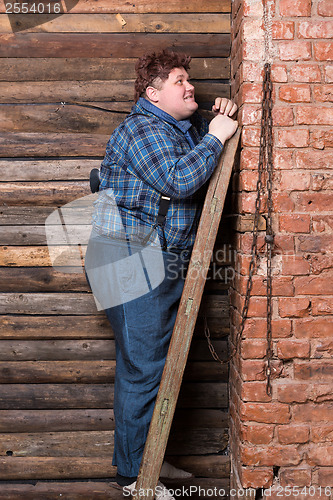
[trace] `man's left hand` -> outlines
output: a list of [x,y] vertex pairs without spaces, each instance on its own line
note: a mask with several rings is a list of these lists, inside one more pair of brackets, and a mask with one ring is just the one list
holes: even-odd
[[231,116],[237,111],[237,106],[232,100],[225,98],[218,97],[215,99],[215,103],[212,107],[212,110],[216,115],[221,114],[232,117]]

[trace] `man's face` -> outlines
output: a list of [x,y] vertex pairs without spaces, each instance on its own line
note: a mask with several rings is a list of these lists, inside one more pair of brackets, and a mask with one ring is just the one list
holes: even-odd
[[189,81],[189,75],[183,67],[175,68],[169,73],[168,79],[161,83],[161,88],[156,93],[156,102],[153,98],[153,103],[158,107],[172,116],[177,120],[183,120],[188,118],[197,110],[198,106],[194,97],[194,88]]

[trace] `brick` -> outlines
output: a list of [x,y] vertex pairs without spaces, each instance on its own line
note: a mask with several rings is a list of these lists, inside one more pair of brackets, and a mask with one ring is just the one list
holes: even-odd
[[330,234],[321,234],[313,236],[307,235],[297,236],[297,247],[298,251],[305,252],[310,252],[319,253],[323,251],[324,248],[327,251],[332,251],[333,245],[333,236]]
[[262,19],[246,19],[242,27],[242,38],[246,40],[264,40],[264,34],[263,23]]
[[[257,171],[242,171],[239,175],[237,180],[235,175],[234,178],[238,181],[237,188],[238,191],[256,191],[256,187],[258,178],[258,174]],[[234,184],[234,191],[236,187]]]
[[258,468],[260,467],[251,468],[241,467],[240,477],[241,475],[241,481],[243,488],[268,488],[272,484],[273,480],[273,468]]
[[277,398],[279,402],[284,403],[305,403],[308,399],[308,384],[304,382],[293,382],[291,381],[287,383],[282,383],[278,385],[277,392]]
[[279,466],[298,465],[301,460],[301,456],[296,446],[291,445],[287,446],[276,445],[272,446],[250,446],[242,445],[241,450],[240,457],[244,465],[274,466]]
[[284,171],[280,173],[279,186],[280,190],[293,191],[295,190],[300,191],[309,190],[310,187],[311,177],[310,173],[306,172],[298,171],[299,172],[291,171]]
[[256,40],[243,40],[242,47],[242,58],[245,62],[246,60],[253,61],[261,61],[264,57],[264,43],[259,40],[255,41]]
[[312,300],[312,313],[314,316],[325,315],[332,315],[333,313],[333,297],[317,297],[319,298],[314,297]]
[[304,317],[309,316],[310,312],[311,303],[308,298],[303,298],[296,297],[294,298],[279,298],[279,304],[278,306],[279,310],[279,314],[281,318],[288,317]]
[[301,21],[298,26],[298,38],[315,38],[313,39],[321,38],[319,39],[326,38],[331,38],[333,30],[333,21],[316,21],[312,18],[311,22],[307,21]]
[[272,26],[272,35],[273,39],[277,40],[284,39],[293,39],[294,37],[294,22],[290,21],[273,21]]
[[333,440],[333,424],[322,424],[315,426],[314,424],[311,429],[311,441],[314,443],[328,442],[332,442]]
[[[307,41],[288,41],[284,42],[280,42],[278,47],[280,59],[283,61],[291,61],[306,60],[310,60],[312,56],[311,53],[311,43]],[[319,55],[322,57],[326,56],[328,51],[327,47],[323,47],[319,46],[317,50],[318,50],[318,54],[317,60],[322,60],[324,59],[318,59]]]
[[[245,324],[243,335],[247,338],[266,338],[267,324],[265,319],[248,319]],[[285,338],[291,336],[292,322],[289,320],[282,319],[278,320],[272,320],[272,336],[274,339],[279,338]]]
[[282,359],[306,358],[310,357],[310,343],[305,340],[284,339],[279,341],[277,344],[277,353],[279,358]]
[[302,256],[298,256],[283,256],[282,267],[282,274],[285,275],[295,276],[296,275],[306,275],[310,274],[311,270],[310,262]]
[[281,15],[287,17],[294,17],[311,16],[311,0],[280,0],[279,7]]
[[279,95],[280,99],[283,101],[295,103],[300,102],[311,102],[311,93],[309,85],[301,84],[288,84],[280,86]]
[[325,107],[318,107],[311,105],[311,107],[306,107],[298,106],[296,109],[296,123],[299,125],[307,125],[305,124],[314,125],[333,125],[333,116],[332,109]]
[[284,83],[288,81],[288,78],[287,69],[285,65],[274,63],[271,68],[271,78],[273,82],[275,82]]
[[318,15],[326,17],[333,16],[333,5],[331,1],[332,0],[320,0],[318,3]]
[[240,407],[240,418],[245,422],[252,421],[260,423],[284,424],[290,422],[290,408],[288,404],[276,403],[247,403],[241,402]]
[[321,102],[333,102],[333,85],[315,85],[313,88],[313,96],[316,101]]
[[263,12],[263,8],[262,3],[260,0],[243,0],[243,8],[244,16],[247,17],[251,17],[262,16]]
[[279,472],[280,484],[282,487],[287,486],[293,486],[297,485],[297,487],[302,487],[311,485],[312,472],[310,468],[306,469],[296,468],[297,469],[289,468],[281,468]]
[[314,56],[316,60],[321,61],[325,61],[332,60],[333,58],[333,42],[329,42],[319,41],[318,42],[314,42]]
[[333,378],[333,359],[319,359],[321,360],[312,359],[310,363],[307,361],[302,361],[296,360],[294,364],[294,373],[295,379],[302,380],[315,380],[315,381],[331,379]]
[[[273,280],[272,288],[273,296],[294,296],[294,291],[293,282],[291,277],[286,277],[276,276]],[[266,296],[267,292],[266,278],[263,276],[254,276],[253,279],[252,296]],[[246,294],[247,279],[246,275],[240,279],[240,290],[242,294]]]
[[252,339],[250,340],[244,339],[241,348],[242,348],[241,353],[243,359],[262,359],[265,357],[267,348],[267,344],[266,340],[256,340]]
[[318,446],[317,444],[312,446],[306,455],[307,462],[312,466],[333,466],[333,445],[326,445]]
[[316,149],[320,149],[321,150],[325,148],[329,148],[333,147],[333,130],[313,130],[315,131],[311,131],[310,138],[310,142],[312,147]]
[[260,143],[260,130],[261,129],[250,126],[245,126],[247,127],[243,127],[242,136],[242,146],[259,147]]
[[253,382],[245,382],[242,387],[241,395],[242,401],[263,402],[267,402],[271,401],[271,396],[267,395],[266,390],[267,385],[266,381],[262,382],[255,381]]
[[305,129],[295,129],[291,130],[278,130],[277,137],[277,147],[292,148],[290,147],[301,148],[309,146],[309,131]]
[[329,191],[324,191],[320,192],[294,192],[290,195],[295,204],[295,208],[297,212],[307,212],[309,211],[313,213],[317,212],[321,213],[326,212],[328,208],[333,206],[333,193]]
[[290,80],[297,82],[309,82],[307,83],[320,82],[321,80],[321,74],[320,67],[316,64],[297,64],[291,68],[290,73]]
[[242,106],[238,115],[240,125],[256,125],[260,124],[261,116],[261,108],[262,107],[253,105],[247,104],[246,104]]
[[325,189],[326,190],[332,190],[333,188],[333,173],[322,172],[320,173],[312,173],[311,176],[311,184],[310,189],[317,191]]
[[293,162],[294,153],[293,151],[281,149],[275,149],[277,148],[273,149],[273,162],[275,170],[291,169],[293,167],[294,161]]
[[248,103],[256,103],[260,104],[262,100],[262,85],[260,84],[250,83],[246,82],[241,85],[240,95],[241,101],[241,102]]
[[319,276],[297,277],[295,279],[295,291],[296,295],[333,295],[333,270],[329,271],[324,272]]
[[333,214],[331,215],[322,215],[324,214],[316,215],[315,214],[312,216],[312,220],[313,230],[315,232],[332,232],[333,228]]
[[245,82],[247,81],[252,82],[262,82],[263,80],[263,69],[261,64],[257,62],[255,62],[244,60],[241,66],[241,80]]
[[278,440],[282,444],[289,444],[306,443],[309,439],[310,434],[310,430],[309,426],[303,425],[298,425],[292,424],[294,425],[290,425],[278,426],[277,431]]
[[312,169],[316,170],[329,168],[333,163],[333,152],[327,151],[326,150],[324,155],[321,151],[305,150],[307,151],[297,151],[295,156],[295,160],[297,168],[304,169]]
[[313,384],[309,385],[309,399],[317,403],[321,403],[329,401],[333,401],[333,389],[332,382],[328,383],[324,383],[316,381]]
[[333,467],[320,467],[317,472],[317,484],[321,484],[322,488],[328,487],[332,487],[333,485]]
[[332,83],[333,81],[333,65],[326,65],[323,67],[324,75],[324,81],[328,83]]
[[250,169],[257,170],[259,158],[259,149],[257,148],[243,148],[241,152],[240,165],[240,169],[243,170],[248,170]]
[[[304,214],[291,214],[293,215],[285,214],[279,214],[279,230],[284,231],[290,233],[307,233],[310,231],[310,227],[311,219],[310,215]],[[300,259],[304,260],[303,258]]]
[[314,341],[310,344],[312,344],[311,350],[312,348],[312,357],[315,358],[333,358],[333,340],[329,339],[323,339],[325,340]]
[[293,212],[295,208],[295,204],[291,198],[289,193],[277,192],[273,192],[273,203],[274,211],[278,213],[281,212]]
[[[312,273],[316,274],[320,274],[322,271],[327,270],[333,268],[333,256],[331,253],[327,254],[323,253],[324,254],[318,254],[309,255],[308,257],[309,263],[310,261]],[[323,227],[325,228],[324,224]]]
[[294,116],[293,111],[294,110],[289,107],[279,107],[275,106],[273,109],[272,114],[273,122],[273,126],[293,126],[294,122]]
[[244,381],[263,381],[266,379],[265,370],[265,362],[261,360],[256,360],[250,359],[252,360],[246,360],[242,361],[241,366],[240,372],[241,376]]
[[242,440],[249,442],[249,443],[258,445],[263,444],[268,444],[272,442],[275,425],[259,424],[243,424],[241,429],[242,431]]
[[297,338],[332,338],[333,334],[331,321],[325,318],[311,318],[299,320],[294,320],[294,333]]
[[311,422],[309,423],[318,422],[333,422],[333,402],[323,402],[319,405],[310,401],[309,403],[294,405],[292,409],[294,422]]

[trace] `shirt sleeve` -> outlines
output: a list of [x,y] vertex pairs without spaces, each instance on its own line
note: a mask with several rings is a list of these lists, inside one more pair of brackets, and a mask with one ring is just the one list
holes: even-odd
[[214,136],[208,133],[202,139],[188,154],[183,154],[179,145],[179,139],[174,136],[156,120],[138,124],[133,131],[131,143],[128,150],[129,160],[129,169],[142,180],[163,194],[175,199],[185,198],[193,194],[208,180],[214,170],[223,147],[222,143]]

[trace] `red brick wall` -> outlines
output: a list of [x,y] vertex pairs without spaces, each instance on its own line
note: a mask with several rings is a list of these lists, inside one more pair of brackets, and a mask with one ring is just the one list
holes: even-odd
[[[234,486],[250,488],[298,486],[307,488],[301,498],[332,498],[317,490],[309,490],[309,486],[333,486],[333,271],[333,190],[333,111],[331,106],[333,91],[333,45],[333,0],[274,0],[270,3],[272,15],[272,50],[274,166],[274,222],[276,253],[274,257],[273,308],[274,379],[272,385],[272,397],[266,396],[265,367],[266,340],[264,268],[263,263],[254,279],[253,294],[240,355],[231,363],[230,378],[231,448]],[[240,107],[240,117],[243,128],[240,167],[234,187],[235,210],[242,214],[253,214],[259,146],[261,89],[264,60],[263,6],[261,0],[234,0],[233,5],[232,93]],[[232,342],[239,326],[241,309],[244,297],[251,240],[251,233],[236,233],[237,271],[232,290]]]

